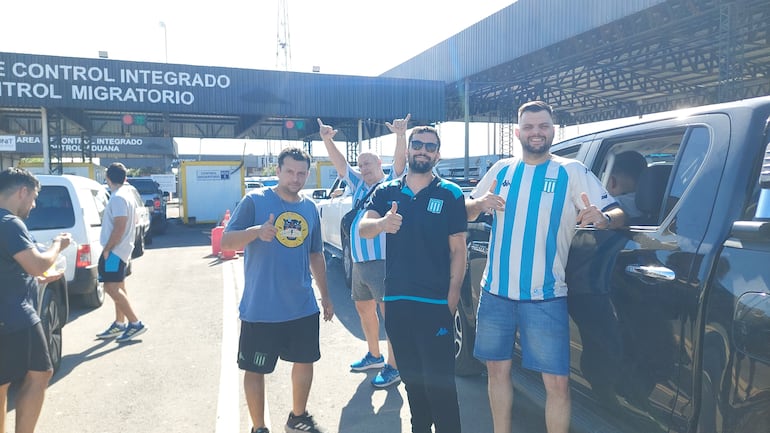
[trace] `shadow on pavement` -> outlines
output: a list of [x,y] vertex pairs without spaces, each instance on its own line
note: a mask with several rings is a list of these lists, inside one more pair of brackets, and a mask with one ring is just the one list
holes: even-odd
[[[346,406],[342,408],[339,424],[339,433],[357,433],[361,432],[376,433],[400,433],[402,423],[400,414],[404,401],[397,387],[393,386],[383,390],[376,389],[370,383],[376,372],[374,372],[365,376]],[[386,393],[384,401],[380,408],[375,408],[372,401],[376,392],[378,398],[381,393]]]

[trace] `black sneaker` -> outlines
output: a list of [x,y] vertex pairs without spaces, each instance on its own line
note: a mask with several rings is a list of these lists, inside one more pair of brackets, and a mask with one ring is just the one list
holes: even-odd
[[269,433],[269,429],[265,427],[261,427],[257,429],[256,430],[252,428],[250,431],[250,433]]
[[296,417],[291,411],[284,429],[286,433],[322,433],[321,429],[318,429],[311,415],[307,412]]

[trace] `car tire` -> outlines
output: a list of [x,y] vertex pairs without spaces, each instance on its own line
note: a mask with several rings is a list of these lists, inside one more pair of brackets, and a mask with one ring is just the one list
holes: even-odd
[[142,229],[138,234],[138,235],[135,241],[135,246],[131,256],[134,258],[140,257],[144,254],[145,246],[145,235]]
[[457,308],[454,315],[454,334],[455,356],[455,374],[459,376],[467,376],[480,374],[484,369],[484,365],[473,356],[473,348],[475,340],[475,327],[471,326],[468,320],[468,316],[462,302],[458,302]]
[[50,286],[46,286],[42,302],[41,315],[41,322],[43,327],[50,356],[54,371],[58,370],[61,363],[62,355],[62,345],[63,341],[62,334],[62,329],[66,321],[66,317],[63,317],[66,311],[61,293],[58,289],[58,285]]
[[94,284],[94,288],[88,293],[81,295],[82,304],[87,307],[94,308],[98,308],[103,304],[105,297],[105,293],[103,283],[97,281]]
[[345,238],[343,240],[343,255],[342,260],[345,279],[346,284],[349,289],[352,287],[352,261],[351,248],[349,239]]

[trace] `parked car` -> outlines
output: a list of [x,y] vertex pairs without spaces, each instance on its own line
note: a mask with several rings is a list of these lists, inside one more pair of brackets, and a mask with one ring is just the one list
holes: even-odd
[[[67,283],[66,276],[50,283],[44,283],[39,285],[38,295],[35,301],[35,308],[41,320],[54,370],[57,371],[61,363],[62,356],[63,332],[63,327],[67,324],[69,309]],[[62,256],[65,250],[72,248],[72,244],[68,248],[63,251],[61,256],[66,267],[66,257]],[[59,266],[58,270],[63,269]]]
[[[577,229],[566,268],[571,334],[570,382],[574,399],[586,400],[597,427],[592,430],[637,433],[672,432],[759,432],[770,426],[770,141],[770,96],[672,113],[664,119],[619,128],[575,138],[552,146],[552,153],[581,160],[606,183],[616,155],[631,149],[644,155],[648,163],[637,184],[635,203],[644,215],[629,222],[628,228],[609,231]],[[481,365],[472,358],[476,308],[489,245],[490,220],[484,216],[469,225],[467,271],[455,320],[456,366],[459,374],[478,372]],[[514,380],[518,387],[528,381],[524,380]]]
[[44,243],[52,239],[61,232],[68,232],[72,234],[72,244],[62,252],[66,259],[65,279],[69,295],[79,295],[85,304],[92,307],[102,306],[104,298],[104,290],[102,284],[98,282],[98,258],[102,251],[102,247],[99,241],[103,214],[109,197],[102,185],[95,181],[85,177],[69,175],[37,175],[41,188],[34,208],[25,222],[30,232],[37,241]]
[[167,194],[165,195],[156,181],[150,177],[128,177],[127,182],[135,188],[140,193],[142,204],[149,209],[151,216],[152,233],[163,234],[167,228]]

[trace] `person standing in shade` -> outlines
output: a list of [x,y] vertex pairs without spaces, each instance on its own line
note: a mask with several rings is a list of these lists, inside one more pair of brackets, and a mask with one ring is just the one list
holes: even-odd
[[569,389],[569,324],[567,308],[567,290],[564,271],[576,224],[603,229],[622,227],[625,215],[596,177],[581,162],[550,154],[555,132],[551,107],[540,100],[523,104],[518,110],[518,125],[515,133],[521,143],[523,155],[499,161],[487,172],[475,188],[466,204],[469,220],[475,220],[481,212],[493,213],[489,253],[485,270],[482,276],[474,356],[486,363],[488,374],[488,391],[495,433],[510,433],[513,392],[511,378],[512,357],[517,328],[519,332],[524,367],[541,373],[547,394],[545,415],[548,433],[568,433],[571,405]]
[[320,433],[319,429],[306,408],[312,383],[314,362],[320,359],[319,324],[320,313],[312,285],[314,279],[320,294],[324,320],[331,321],[335,312],[328,292],[319,214],[314,202],[299,194],[308,177],[311,160],[306,152],[297,148],[285,148],[278,155],[277,186],[255,189],[244,196],[236,208],[221,239],[222,249],[244,250],[245,285],[240,305],[241,328],[238,355],[238,366],[244,371],[244,389],[253,427],[251,433],[269,433],[265,421],[265,375],[273,372],[279,358],[292,363],[292,406],[285,427],[287,433]]
[[[360,210],[351,225],[349,240],[351,244],[352,268],[351,296],[355,303],[368,348],[367,355],[350,365],[352,371],[362,371],[379,368],[379,372],[371,381],[372,385],[378,388],[383,388],[397,383],[401,380],[393,350],[388,338],[388,363],[380,352],[379,343],[380,324],[377,310],[379,305],[381,315],[385,316],[385,306],[382,300],[384,292],[385,262],[386,249],[385,232],[372,239],[364,239],[358,233],[358,223],[365,212],[363,206],[359,206]],[[382,182],[390,180],[403,174],[406,164],[406,132],[410,117],[408,113],[404,119],[397,119],[386,125],[392,133],[396,133],[396,147],[391,172],[386,175],[383,171],[381,158],[372,152],[362,152],[358,157],[358,169],[354,169],[337,148],[333,140],[337,132],[331,126],[325,125],[318,118],[319,132],[330,158],[340,178],[345,180],[353,191],[352,198],[354,207],[367,197],[371,190]]]
[[455,379],[453,320],[466,267],[466,243],[467,219],[463,193],[459,186],[434,175],[432,170],[440,157],[440,139],[435,127],[421,126],[413,129],[409,137],[408,174],[385,183],[375,190],[359,228],[362,238],[372,238],[386,232],[387,246],[384,301],[388,305],[385,326],[399,360],[401,376],[406,388],[410,408],[412,433],[429,433],[434,425],[436,433],[456,433],[461,431]]
[[96,336],[100,339],[110,339],[115,338],[118,343],[128,342],[147,331],[147,327],[139,320],[129,300],[125,280],[127,267],[134,247],[136,224],[136,202],[131,196],[130,185],[126,185],[127,169],[122,163],[116,162],[109,166],[106,173],[107,183],[112,193],[104,213],[100,238],[100,242],[103,246],[103,252],[99,259],[98,268],[99,277],[104,284],[105,291],[115,303],[115,321],[104,331]]
[[0,172],[0,432],[6,433],[5,423],[7,407],[7,395],[11,382],[21,382],[16,398],[16,433],[33,433],[43,405],[46,390],[53,373],[53,368],[43,327],[35,307],[38,291],[38,282],[47,283],[62,277],[61,273],[43,277],[44,273],[53,266],[59,253],[71,243],[71,235],[66,233],[56,236],[46,251],[40,251],[23,221],[34,207],[40,187],[39,181],[30,173],[24,169],[12,167]]

